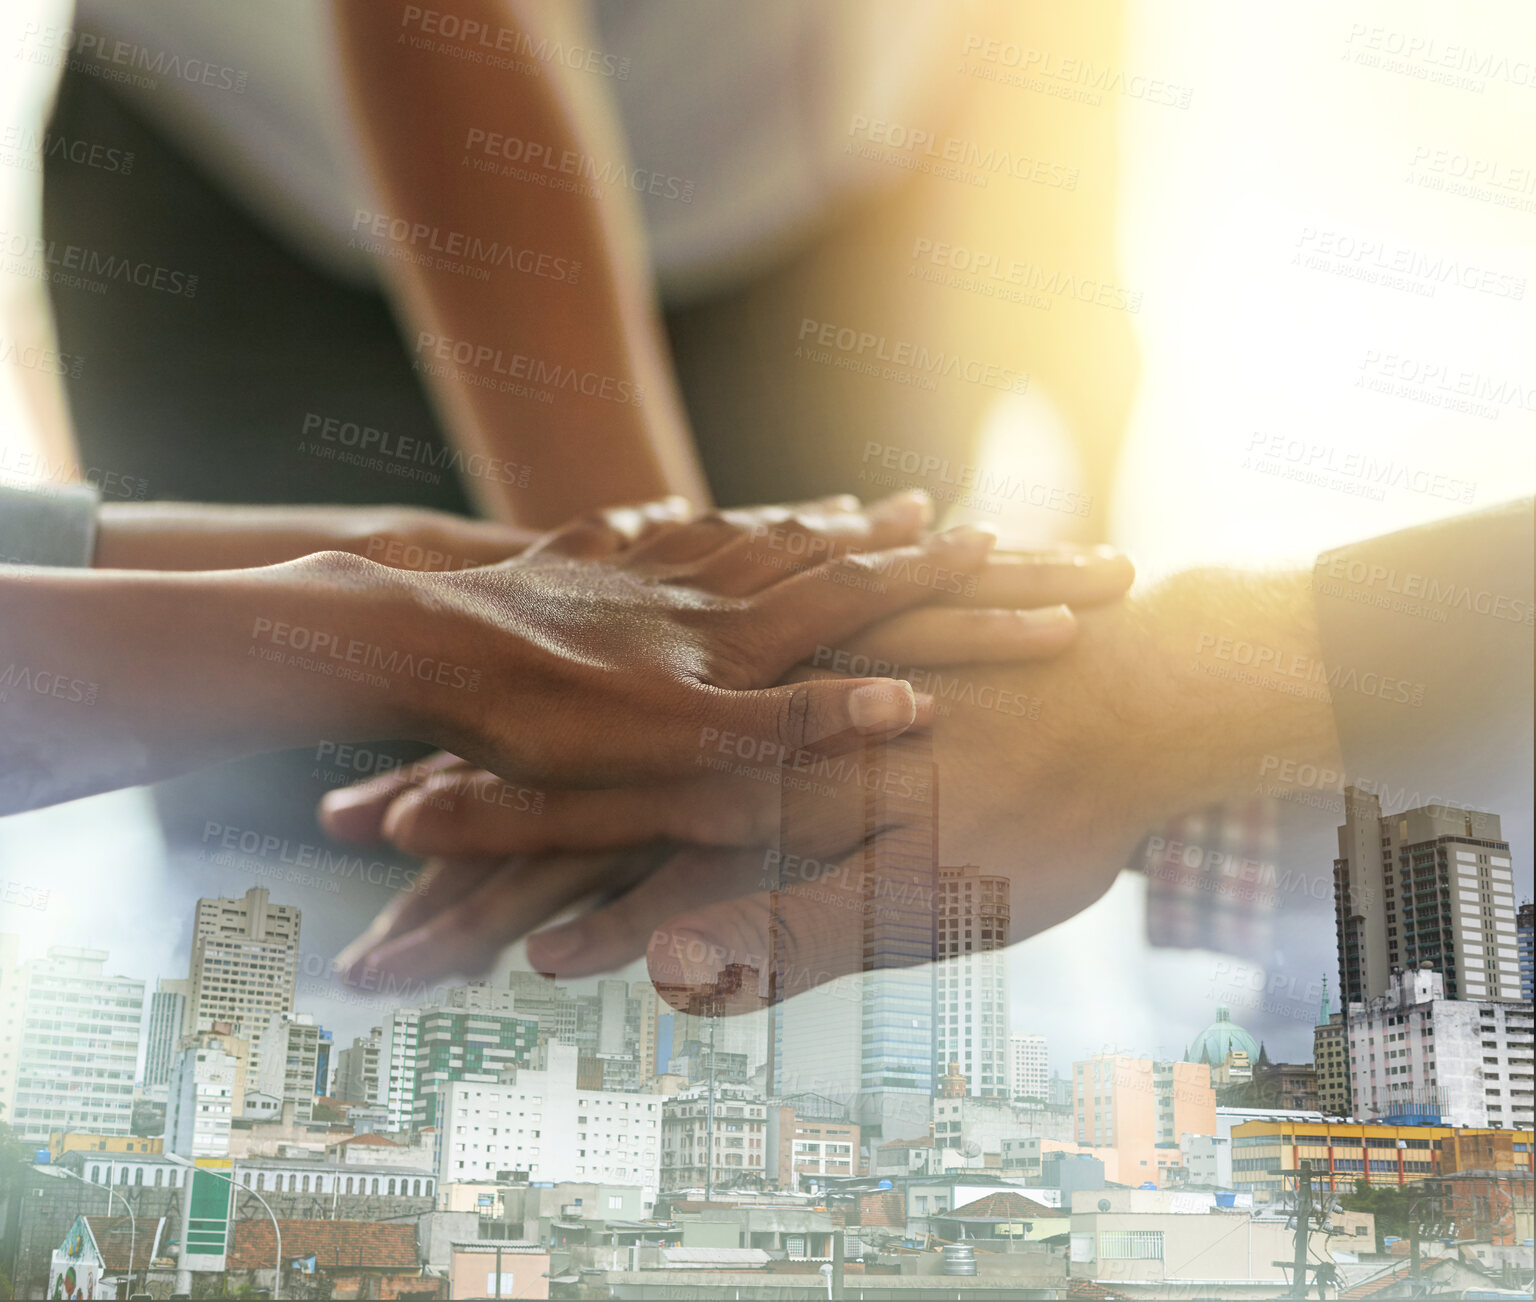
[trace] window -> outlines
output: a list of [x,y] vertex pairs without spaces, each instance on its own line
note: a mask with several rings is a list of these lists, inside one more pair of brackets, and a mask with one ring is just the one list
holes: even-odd
[[1163,1233],[1159,1231],[1100,1231],[1098,1256],[1102,1259],[1129,1260],[1163,1260]]

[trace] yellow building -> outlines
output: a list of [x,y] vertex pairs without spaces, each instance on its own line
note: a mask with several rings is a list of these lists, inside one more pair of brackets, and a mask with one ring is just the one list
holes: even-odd
[[[1296,1172],[1302,1159],[1312,1159],[1329,1189],[1347,1190],[1364,1178],[1375,1184],[1405,1185],[1442,1173],[1442,1152],[1450,1153],[1473,1138],[1497,1134],[1507,1138],[1515,1161],[1526,1169],[1533,1169],[1533,1131],[1498,1131],[1425,1125],[1393,1125],[1285,1120],[1247,1122],[1232,1128],[1232,1187],[1239,1192],[1253,1192],[1256,1203],[1273,1200],[1287,1184],[1280,1172]],[[1453,1158],[1446,1169],[1455,1169]]]
[[163,1150],[163,1137],[101,1135],[84,1132],[51,1132],[48,1147],[51,1160],[56,1161],[65,1153],[73,1151],[103,1152],[117,1154],[160,1154]]

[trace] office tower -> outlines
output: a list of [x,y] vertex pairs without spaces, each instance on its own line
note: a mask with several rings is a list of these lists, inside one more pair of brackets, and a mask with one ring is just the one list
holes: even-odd
[[189,979],[161,979],[151,997],[145,1037],[146,1043],[143,1085],[152,1090],[167,1085],[178,1054],[178,1046],[183,1034],[191,985]]
[[673,1058],[684,1056],[690,1043],[696,1043],[703,1054],[716,1053],[722,1061],[739,1059],[740,1072],[743,1078],[749,1077],[763,1067],[767,1060],[770,1023],[767,1010],[722,1017],[709,1017],[681,1011],[673,1015]]
[[1334,862],[1336,916],[1340,971],[1340,1000],[1345,1007],[1386,994],[1393,972],[1427,962],[1444,975],[1446,998],[1517,998],[1519,986],[1511,857],[1498,815],[1432,805],[1383,817],[1377,796],[1349,786],[1345,791],[1346,823],[1338,829],[1339,856]]
[[372,1027],[367,1038],[355,1037],[351,1046],[340,1050],[337,1056],[335,1096],[342,1101],[372,1104],[380,1102],[380,1067],[383,1044],[383,1032],[381,1027]]
[[1517,911],[1517,946],[1520,982],[1520,997],[1528,1002],[1536,998],[1536,904],[1524,902]]
[[1105,1053],[1074,1064],[1074,1121],[1078,1145],[1117,1151],[1118,1159],[1116,1181],[1134,1187],[1145,1181],[1158,1182],[1160,1164],[1178,1165],[1180,1141],[1185,1134],[1216,1134],[1216,1100],[1205,1062],[1158,1062]]
[[504,1068],[526,1064],[539,1041],[538,1024],[530,1018],[452,1008],[435,1007],[418,1011],[412,1125],[420,1128],[437,1124],[438,1099],[445,1086],[454,1082],[497,1083]]
[[957,1068],[966,1080],[966,1093],[982,1097],[1010,1097],[1010,1059],[1005,949],[1009,932],[1009,880],[1001,875],[985,874],[976,866],[940,867],[936,916],[938,965],[932,970],[935,1005],[934,1051],[936,1073]]
[[1045,1103],[1049,1101],[1048,1055],[1046,1037],[1038,1035],[1010,1035],[1009,1040],[1009,1097],[1016,1099],[1035,1099]]
[[316,1064],[313,1091],[318,1096],[328,1096],[331,1071],[331,1062],[334,1043],[333,1032],[321,1028],[316,1053]]
[[1386,993],[1363,1003],[1351,1002],[1347,1017],[1354,1115],[1362,1121],[1382,1119],[1395,1123],[1529,1129],[1533,1123],[1532,1011],[1530,1005],[1514,1000],[1447,1000],[1444,977],[1427,966],[1393,974]]
[[10,1120],[14,1115],[14,1092],[24,1014],[25,996],[25,969],[19,958],[19,936],[0,932],[0,1120]]
[[177,1055],[168,1082],[164,1143],[165,1151],[189,1158],[228,1156],[233,1117],[241,1111],[240,1087],[245,1075],[244,1064],[221,1044],[222,1037],[209,1032],[187,1037]]
[[1324,1115],[1342,1117],[1351,1115],[1348,1027],[1345,1014],[1332,1012],[1325,976],[1317,1021],[1314,1027],[1314,1054],[1317,1106]]
[[419,1040],[419,1009],[400,1009],[393,1012],[390,1023],[387,1074],[383,1081],[389,1130],[399,1132],[411,1130],[414,1121]]
[[[930,1119],[929,1102],[935,1086],[934,977],[938,875],[937,775],[930,734],[920,732],[872,743],[806,776],[837,778],[844,798],[826,795],[818,782],[782,787],[781,844],[784,854],[817,862],[828,844],[860,847],[840,862],[829,885],[803,881],[785,882],[786,893],[809,899],[825,896],[824,909],[841,909],[847,920],[828,941],[848,947],[841,955],[785,954],[774,948],[770,976],[775,992],[769,1093],[816,1092],[845,1106],[865,1137],[891,1139],[926,1135]],[[807,973],[826,968],[854,975],[814,986]],[[774,921],[773,941],[792,929]]]
[[532,1057],[528,1065],[510,1065],[486,1082],[450,1081],[443,1083],[437,1096],[441,1121],[435,1139],[436,1172],[442,1184],[467,1181],[568,1181],[640,1185],[645,1208],[654,1203],[659,1183],[662,1096],[645,1093],[593,1090],[579,1087],[577,1047],[548,1041],[530,1049]]
[[283,1106],[292,1102],[296,1121],[307,1122],[313,1117],[317,1068],[323,1031],[310,1014],[273,1012],[258,1049],[253,1049],[258,1065],[255,1090],[279,1101]]
[[234,1034],[250,1042],[252,1060],[260,1061],[261,1040],[274,1015],[293,1012],[296,985],[301,916],[298,907],[270,903],[267,889],[255,887],[239,898],[207,898],[198,900],[189,977],[191,990],[184,1033],[208,1030],[217,1022],[230,1023]]
[[29,1142],[46,1142],[51,1131],[89,1131],[104,1135],[130,1135],[145,985],[142,980],[105,974],[108,952],[101,950],[51,947],[46,958],[24,964],[24,1007],[12,1111],[7,1117],[20,1137]]

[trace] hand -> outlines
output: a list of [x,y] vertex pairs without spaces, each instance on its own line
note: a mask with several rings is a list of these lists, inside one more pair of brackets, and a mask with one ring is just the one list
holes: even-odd
[[[1189,575],[1127,605],[1088,613],[1082,642],[1061,659],[1038,666],[967,672],[969,686],[1041,703],[1037,719],[966,703],[936,725],[942,861],[978,863],[1013,880],[1010,940],[1015,942],[1073,915],[1102,895],[1144,835],[1175,813],[1250,791],[1266,752],[1337,764],[1331,714],[1325,702],[1206,674],[1193,660],[1203,641],[1235,629],[1294,655],[1313,654],[1305,576],[1250,580],[1223,575]],[[344,956],[347,964],[427,976],[486,967],[506,943],[603,887],[625,891],[584,916],[529,936],[529,961],[538,969],[569,977],[611,970],[644,953],[659,987],[678,1008],[713,994],[731,965],[755,968],[761,980],[736,1006],[779,998],[859,969],[861,947],[847,919],[861,915],[867,867],[903,832],[901,823],[882,827],[866,844],[864,783],[825,764],[813,773],[816,791],[781,790],[747,777],[688,784],[634,799],[622,793],[553,793],[541,816],[518,820],[525,846],[620,837],[620,822],[657,810],[650,823],[630,821],[636,839],[654,831],[695,845],[660,842],[645,851],[444,859],[433,864],[429,894],[398,903]],[[461,808],[494,809],[483,797],[489,779],[475,778]],[[866,747],[890,756],[921,744],[916,734]],[[892,766],[876,757],[859,776]]]

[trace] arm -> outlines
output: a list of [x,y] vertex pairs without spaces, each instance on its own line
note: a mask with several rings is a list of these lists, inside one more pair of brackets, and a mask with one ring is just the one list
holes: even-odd
[[[562,276],[523,274],[503,263],[492,266],[489,280],[428,268],[404,256],[382,258],[411,352],[456,438],[469,449],[530,465],[538,494],[511,493],[484,506],[523,525],[549,527],[590,508],[678,493],[703,506],[708,501],[657,317],[637,208],[628,189],[581,176],[627,163],[622,133],[598,80],[551,60],[537,76],[412,48],[400,4],[337,0],[337,31],[359,130],[384,209],[383,236],[373,234],[373,213],[360,217],[359,236],[387,246],[392,217],[431,231],[463,261],[472,241],[561,259]],[[577,39],[575,7],[510,0],[447,0],[437,11],[514,42]],[[555,392],[548,404],[499,389],[508,378]],[[555,369],[578,376],[592,394],[538,380]],[[506,141],[542,145],[548,152],[536,163]],[[463,357],[485,349],[481,365],[454,362],[455,344]],[[419,249],[407,239],[394,252],[413,255]]]

